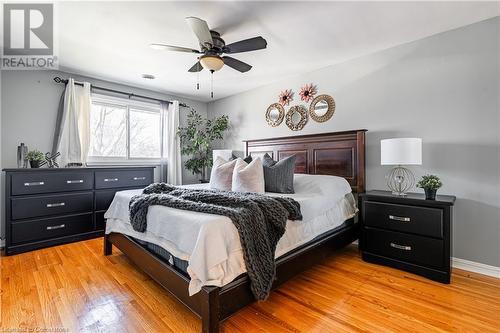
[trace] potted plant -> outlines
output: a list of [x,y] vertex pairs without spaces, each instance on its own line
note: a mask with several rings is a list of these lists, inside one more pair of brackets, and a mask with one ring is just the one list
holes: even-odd
[[228,116],[224,115],[213,119],[205,119],[192,108],[187,117],[187,127],[178,127],[178,134],[181,140],[181,154],[191,156],[185,163],[185,168],[195,174],[201,175],[201,182],[207,182],[207,168],[212,166],[212,161],[211,146],[213,141],[223,139],[223,135],[229,126]]
[[40,166],[40,161],[41,163],[44,159],[44,154],[38,150],[33,150],[28,152],[27,157],[26,155],[27,160],[29,160],[31,168],[39,168]]
[[424,189],[426,200],[435,200],[436,196],[437,188],[438,190],[441,186],[442,188],[442,183],[440,179],[435,175],[425,175],[418,181],[417,186]]

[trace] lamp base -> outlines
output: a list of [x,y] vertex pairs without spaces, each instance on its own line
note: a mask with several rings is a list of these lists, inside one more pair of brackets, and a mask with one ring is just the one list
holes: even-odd
[[390,194],[397,196],[407,196],[407,193],[402,192],[400,193],[401,192],[392,191],[392,193]]
[[397,166],[392,169],[386,176],[387,184],[388,188],[391,190],[393,195],[405,196],[407,191],[408,191],[414,186],[415,182],[415,178],[412,172],[408,169],[401,166]]

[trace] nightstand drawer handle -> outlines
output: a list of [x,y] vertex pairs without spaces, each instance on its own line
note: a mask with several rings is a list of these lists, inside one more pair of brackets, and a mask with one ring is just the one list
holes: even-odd
[[391,220],[403,222],[409,222],[412,220],[408,217],[403,217],[391,215],[389,215],[389,219]]
[[394,243],[392,243],[391,241],[390,246],[397,249],[408,251],[411,251],[412,249],[412,247],[410,246],[401,245]]
[[114,182],[118,181],[118,178],[106,178],[105,177],[104,182]]
[[79,179],[81,180],[67,180],[66,183],[68,184],[83,183],[83,180]]
[[45,206],[48,208],[57,207],[65,206],[65,203],[64,202],[61,202],[57,203],[49,203]]
[[51,230],[65,228],[65,224],[61,224],[61,225],[52,226],[48,226],[47,225],[46,230]]
[[144,180],[147,178],[145,177],[133,177],[133,180]]
[[24,186],[40,186],[46,184],[43,181],[41,182],[30,182],[24,183]]

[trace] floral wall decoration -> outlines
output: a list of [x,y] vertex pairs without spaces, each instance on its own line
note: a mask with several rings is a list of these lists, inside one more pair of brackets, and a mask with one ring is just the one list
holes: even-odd
[[332,118],[335,111],[335,102],[332,96],[324,94],[318,96],[318,89],[315,84],[311,83],[301,86],[299,93],[300,99],[299,103],[306,103],[310,105],[291,105],[284,118],[285,113],[284,107],[288,107],[294,99],[294,93],[292,89],[286,89],[280,92],[277,103],[271,104],[265,114],[267,123],[271,126],[275,127],[280,125],[283,119],[286,119],[286,124],[291,130],[300,131],[307,123],[309,117],[315,121],[321,123],[325,122]]
[[317,93],[317,89],[316,86],[311,83],[312,84],[307,84],[301,88],[300,92],[299,93],[301,100],[307,103],[309,103],[314,97]]
[[291,89],[289,89],[281,92],[279,96],[279,103],[283,106],[288,106],[289,104],[293,99],[294,94]]

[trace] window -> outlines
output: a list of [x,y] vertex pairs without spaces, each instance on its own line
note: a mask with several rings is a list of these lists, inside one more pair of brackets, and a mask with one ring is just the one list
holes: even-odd
[[147,111],[136,109],[130,109],[129,113],[130,125],[130,157],[135,158],[160,158],[161,152],[160,144],[161,130],[160,126],[161,122],[160,117],[160,112]]
[[163,131],[159,104],[147,103],[125,99],[93,94],[92,107],[90,117],[90,132],[89,162],[131,162],[139,160],[160,160],[162,149],[161,135]]

